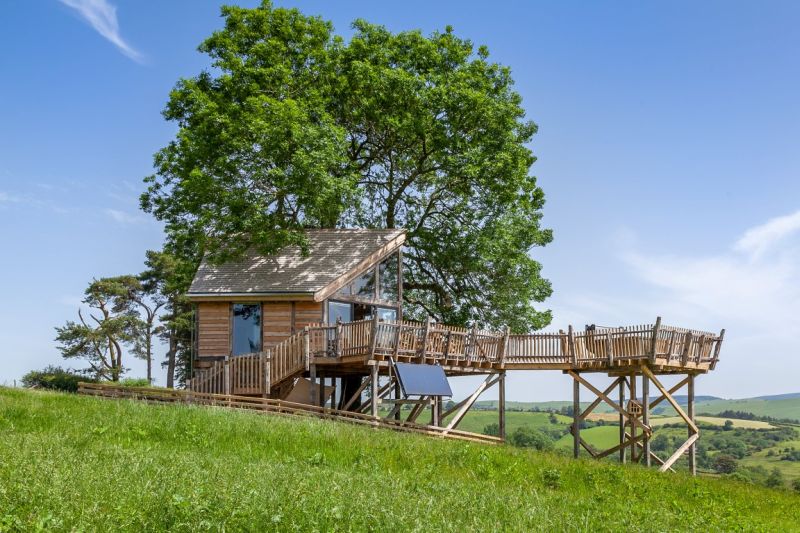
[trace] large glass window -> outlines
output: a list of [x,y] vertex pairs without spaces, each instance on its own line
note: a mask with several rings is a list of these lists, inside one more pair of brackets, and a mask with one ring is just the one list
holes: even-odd
[[232,355],[239,355],[253,353],[261,351],[261,308],[260,304],[233,304],[233,338]]
[[374,269],[370,269],[354,280],[352,295],[357,296],[374,299],[375,297],[375,273]]
[[388,308],[377,308],[377,312],[379,320],[386,321],[384,320],[389,320],[393,321],[397,319],[397,310]]
[[343,322],[352,322],[352,305],[348,303],[330,301],[328,305],[328,320],[329,324],[336,324],[339,318]]
[[379,293],[379,299],[396,301],[398,297],[398,259],[397,255],[392,255],[379,265],[379,276],[380,280]]

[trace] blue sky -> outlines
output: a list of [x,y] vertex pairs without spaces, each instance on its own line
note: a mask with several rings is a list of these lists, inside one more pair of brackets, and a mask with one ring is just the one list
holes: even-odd
[[[728,332],[718,370],[698,382],[698,393],[740,397],[800,390],[800,352],[796,340],[800,335],[800,151],[797,147],[800,112],[800,5],[792,2],[672,2],[668,4],[629,2],[278,2],[330,20],[347,37],[351,20],[359,17],[399,30],[418,28],[428,33],[451,23],[458,34],[489,47],[492,59],[510,66],[529,117],[541,127],[531,146],[539,159],[532,169],[547,194],[544,223],[555,230],[555,242],[534,252],[556,292],[544,305],[554,310],[554,327],[652,322],[659,313],[666,323]],[[54,327],[74,318],[85,284],[93,277],[140,271],[144,250],[160,246],[162,228],[137,208],[143,177],[151,172],[152,154],[170,140],[175,130],[160,115],[172,85],[182,76],[193,76],[209,64],[195,47],[221,23],[218,1],[33,0],[6,5],[0,43],[0,248],[4,255],[0,267],[0,383],[17,379],[28,370],[61,361],[53,343]],[[566,399],[571,389],[558,373],[525,373],[509,378],[509,399],[522,400]],[[141,375],[144,365],[128,357],[126,364]],[[453,390],[462,395],[469,385],[456,383]]]

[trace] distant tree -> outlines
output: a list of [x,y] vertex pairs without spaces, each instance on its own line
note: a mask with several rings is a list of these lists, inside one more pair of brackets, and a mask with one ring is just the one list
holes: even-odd
[[519,447],[533,448],[539,450],[548,450],[552,449],[554,444],[552,439],[540,430],[527,426],[521,426],[512,433],[510,439],[512,444]]
[[769,475],[765,481],[765,486],[772,488],[779,488],[784,486],[784,480],[782,472],[778,468],[774,468],[770,471]]
[[552,424],[558,424],[559,422],[558,417],[554,414],[556,413],[551,412],[548,417],[549,423]]
[[163,365],[166,369],[166,386],[173,389],[176,377],[180,383],[188,376],[188,364],[192,354],[193,308],[186,295],[194,273],[197,267],[197,260],[191,258],[191,254],[178,254],[174,250],[147,251],[145,264],[147,268],[141,276],[155,287],[164,306],[164,311],[160,318],[160,323],[153,331],[166,345],[167,349]]
[[795,492],[800,493],[800,478],[797,478],[793,480],[791,484],[792,487]]
[[113,310],[118,313],[126,313],[136,320],[137,327],[133,332],[133,339],[131,351],[134,355],[146,362],[146,378],[151,385],[153,381],[153,356],[155,331],[161,308],[166,305],[166,300],[161,293],[165,281],[150,269],[137,276],[128,275],[106,278],[108,289],[113,299]]
[[723,430],[725,431],[729,431],[734,429],[734,423],[731,421],[733,420],[726,420],[723,425]]
[[107,278],[92,281],[85,292],[85,298],[81,301],[95,312],[89,311],[89,320],[85,319],[82,311],[78,310],[79,322],[69,321],[62,327],[56,327],[58,348],[65,359],[79,358],[85,360],[89,365],[88,371],[100,379],[118,381],[124,371],[122,346],[135,340],[137,331],[142,327],[141,321],[127,312],[115,312],[114,304],[119,288],[117,281]]
[[713,467],[716,472],[723,474],[728,474],[732,473],[737,470],[738,464],[737,460],[733,457],[729,455],[723,454],[719,454],[714,457],[713,463]]
[[147,178],[148,188],[141,198],[142,208],[166,224],[169,242],[193,242],[211,261],[222,262],[252,248],[268,254],[290,244],[305,245],[302,229],[312,227],[408,228],[404,299],[409,317],[430,315],[446,323],[511,327],[515,332],[541,328],[551,321],[551,313],[533,308],[551,294],[551,284],[541,277],[541,265],[529,255],[532,248],[550,243],[553,233],[540,225],[545,196],[529,170],[535,160],[528,146],[538,128],[526,116],[508,68],[490,61],[488,50],[456,36],[450,28],[424,37],[418,30],[396,33],[358,19],[347,42],[334,34],[331,23],[265,2],[256,8],[222,7],[226,25],[202,43],[199,49],[211,57],[213,69],[180,81],[172,92],[163,116],[177,125],[176,138],[155,155],[155,175]]

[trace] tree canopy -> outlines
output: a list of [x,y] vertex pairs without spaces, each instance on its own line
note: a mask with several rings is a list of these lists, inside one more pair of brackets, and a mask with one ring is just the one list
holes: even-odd
[[360,19],[353,23],[353,35],[346,41],[335,34],[329,22],[265,2],[258,8],[223,7],[225,26],[201,44],[200,51],[211,56],[212,68],[193,78],[179,80],[163,114],[178,125],[177,137],[155,155],[155,174],[147,178],[148,189],[142,196],[142,207],[166,223],[169,241],[220,263],[253,248],[268,254],[290,243],[302,244],[304,227],[407,228],[408,236],[404,258],[406,314],[420,318],[426,315],[454,324],[510,325],[515,332],[545,326],[551,313],[533,308],[551,294],[550,284],[540,276],[541,265],[528,252],[553,240],[551,231],[540,227],[544,195],[529,171],[536,158],[528,147],[537,126],[527,119],[508,67],[489,61],[489,51],[455,35],[451,27],[427,36],[418,31],[393,32]]

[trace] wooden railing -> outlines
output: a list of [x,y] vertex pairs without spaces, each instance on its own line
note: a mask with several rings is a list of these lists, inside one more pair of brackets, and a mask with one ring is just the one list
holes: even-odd
[[195,370],[189,387],[196,392],[215,394],[264,394],[268,393],[270,379],[269,374],[270,367],[269,362],[270,354],[266,352],[255,353],[222,358],[212,361],[209,367]]

